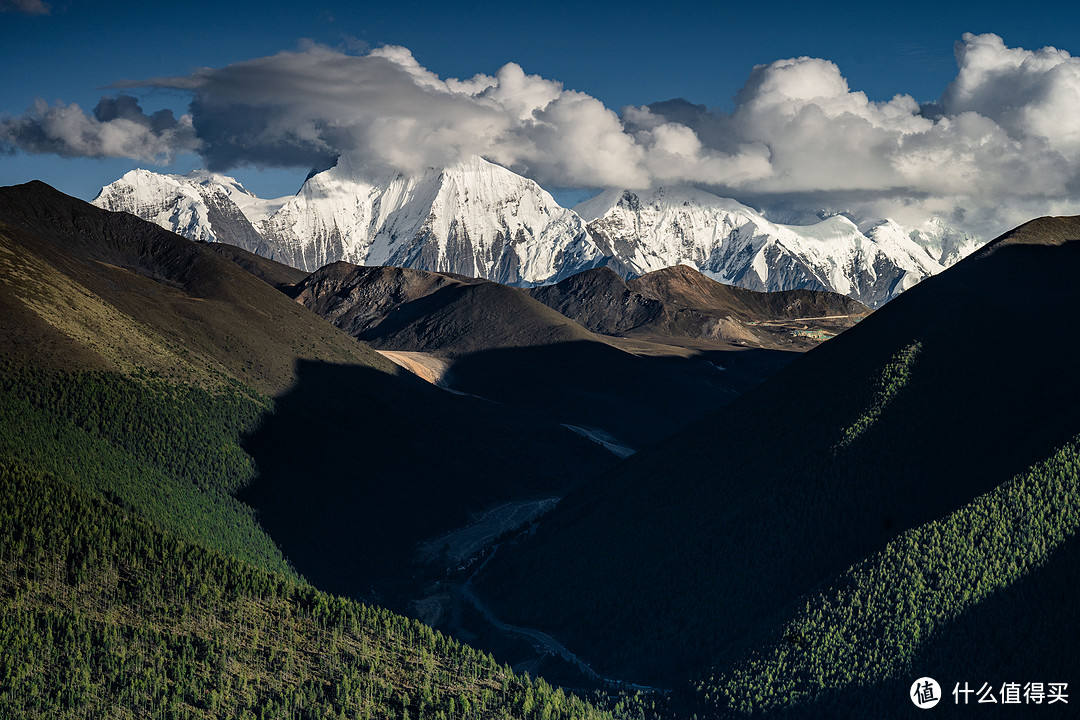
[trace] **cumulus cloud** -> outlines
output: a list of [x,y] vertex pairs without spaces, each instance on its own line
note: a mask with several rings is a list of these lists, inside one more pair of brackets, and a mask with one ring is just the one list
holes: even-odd
[[564,89],[560,83],[528,74],[512,62],[493,75],[443,79],[421,66],[407,49],[390,45],[361,56],[347,55],[318,45],[296,52],[285,52],[216,69],[203,69],[187,77],[151,79],[141,85],[192,91],[191,116],[203,144],[201,152],[212,169],[226,169],[242,163],[283,166],[320,165],[342,153],[353,156],[369,166],[413,172],[479,155],[528,174],[541,182],[570,186],[628,183],[641,188],[650,181],[634,138],[625,131],[617,114],[589,95]]
[[158,163],[167,163],[178,153],[195,151],[199,145],[189,114],[176,119],[171,110],[161,110],[147,116],[134,97],[121,94],[101,99],[90,116],[78,105],[59,102],[53,105],[39,99],[22,117],[0,117],[0,149],[10,153],[17,149],[34,154],[51,153],[66,157],[123,157]]
[[957,76],[935,103],[921,104],[906,94],[881,103],[852,88],[834,62],[806,56],[753,67],[730,112],[719,112],[678,99],[614,112],[595,98],[507,63],[494,74],[444,79],[420,65],[407,48],[387,45],[356,56],[317,45],[173,78],[158,78],[116,86],[162,88],[191,93],[189,112],[178,119],[162,112],[147,116],[127,94],[104,99],[90,116],[75,106],[37,104],[24,117],[0,120],[0,143],[28,151],[157,158],[197,150],[214,171],[243,165],[325,167],[341,154],[373,169],[413,172],[479,155],[554,187],[640,187],[690,183],[761,206],[854,211],[882,215],[936,214],[978,232],[986,232],[1008,212],[1072,207],[1080,179],[1080,61],[1061,49],[1010,49],[998,35],[965,35],[956,46]]
[[1068,52],[1050,47],[1035,51],[1006,47],[1002,39],[995,35],[967,36],[955,47],[959,72],[942,97],[941,106],[945,114],[950,115],[972,112],[992,120],[1019,141],[1038,137],[1073,161],[1080,155],[1080,113],[1080,59],[1072,57]]
[[718,113],[684,103],[658,104],[623,113],[628,124],[647,131],[669,121],[694,129],[706,145],[730,153],[736,142],[768,149],[769,172],[741,179],[733,175],[695,179],[722,194],[754,199],[763,205],[862,211],[866,216],[938,214],[974,232],[985,234],[1030,217],[1031,212],[1080,211],[1080,122],[1080,60],[1055,47],[1032,51],[1007,47],[998,35],[965,35],[955,48],[959,74],[936,103],[922,105],[903,94],[884,102],[871,102],[864,93],[852,90],[836,65],[826,60],[805,57],[781,60],[754,68],[731,113]]
[[559,82],[529,74],[512,62],[490,75],[443,79],[420,65],[406,47],[384,46],[359,57],[312,45],[299,52],[285,52],[216,69],[203,69],[187,77],[151,79],[139,85],[190,91],[193,95],[190,111],[202,145],[201,151],[211,169],[224,170],[243,163],[284,166],[322,166],[341,153],[350,155],[369,167],[410,172],[446,165],[477,154],[550,185],[599,187],[617,185],[640,189],[658,182],[706,182],[722,177],[743,181],[768,174],[768,149],[758,143],[735,143],[730,151],[704,145],[692,128],[671,121],[630,129],[619,115],[588,94],[566,89]]

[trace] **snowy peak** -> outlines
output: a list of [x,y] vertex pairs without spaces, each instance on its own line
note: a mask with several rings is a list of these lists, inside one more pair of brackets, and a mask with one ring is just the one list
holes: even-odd
[[391,265],[483,277],[514,285],[532,285],[553,281],[601,262],[602,258],[588,236],[584,223],[576,214],[559,206],[552,197],[535,183],[478,157],[447,169],[431,169],[415,177],[398,174],[377,177],[344,158],[334,167],[309,178],[296,196],[275,201],[261,201],[248,193],[231,178],[206,174],[164,176],[140,170],[105,188],[94,203],[109,209],[132,212],[193,239],[235,241],[229,233],[239,233],[248,244],[262,243],[261,255],[310,271],[337,260],[367,265]]
[[931,218],[919,226],[912,228],[905,227],[894,221],[887,219],[882,221],[868,231],[867,235],[873,237],[882,237],[887,234],[894,238],[893,242],[901,242],[903,237],[925,250],[937,262],[944,267],[951,266],[971,253],[982,244],[979,240],[948,226],[938,218]]
[[875,307],[973,251],[979,242],[933,219],[914,229],[886,219],[859,225],[841,214],[803,224],[782,224],[741,203],[691,187],[663,187],[645,191],[609,189],[569,211],[535,182],[478,157],[413,175],[378,173],[343,156],[333,168],[309,176],[296,196],[264,201],[249,193],[234,178],[203,172],[167,176],[137,169],[103,189],[94,203],[106,209],[128,211],[195,240],[228,242],[308,272],[341,259],[358,265],[388,265],[485,278],[509,285],[530,286],[553,283],[587,269],[606,265],[627,279],[679,264],[688,265],[716,280],[754,290],[816,289],[838,292]]
[[906,229],[891,220],[881,221],[864,234],[852,220],[840,214],[807,225],[788,225],[771,222],[760,213],[740,203],[693,188],[659,188],[644,192],[609,190],[575,208],[589,221],[589,231],[602,252],[616,259],[615,269],[627,276],[639,275],[679,264],[687,264],[714,279],[754,290],[771,291],[802,288],[840,292],[875,308],[921,280],[936,273],[974,249],[978,243],[934,220],[917,229]]
[[162,175],[141,169],[137,169],[127,173],[117,181],[104,187],[92,203],[108,210],[129,212],[143,217],[192,239],[206,241],[215,240],[210,224],[208,207],[196,183],[191,182],[187,176]]
[[196,171],[183,175],[164,175],[137,168],[104,188],[91,203],[106,210],[131,213],[193,240],[209,242],[225,241],[260,254],[267,254],[268,250],[261,236],[252,225],[250,217],[259,217],[272,211],[281,201],[262,200],[248,192],[233,178],[204,171]]

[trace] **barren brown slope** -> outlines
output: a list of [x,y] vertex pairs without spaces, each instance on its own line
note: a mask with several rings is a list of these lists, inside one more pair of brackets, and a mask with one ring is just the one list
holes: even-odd
[[571,320],[533,299],[518,289],[491,282],[447,288],[428,298],[439,306],[417,315],[415,306],[400,314],[371,334],[370,340],[377,346],[409,346],[418,350],[438,351],[457,356],[485,350],[534,347],[576,342],[607,344],[603,340]]
[[632,279],[627,283],[629,290],[660,301],[677,309],[695,310],[717,315],[729,315],[747,321],[760,321],[844,315],[866,315],[871,311],[865,305],[845,296],[825,291],[795,290],[772,292],[759,292],[717,282],[689,266],[677,265]]
[[442,297],[430,298],[446,288],[459,288],[485,281],[448,273],[441,273],[386,266],[359,266],[339,261],[320,268],[288,291],[296,300],[356,338],[377,339],[385,336],[413,321],[437,310],[443,302]]
[[234,245],[222,242],[206,243],[209,249],[230,260],[265,282],[280,290],[288,288],[302,281],[309,273],[273,260],[266,258]]
[[666,309],[661,301],[631,291],[626,281],[609,267],[604,266],[584,271],[552,285],[535,287],[528,291],[534,298],[596,332],[612,335],[622,333],[657,322],[664,316]]
[[796,341],[789,328],[754,327],[764,323],[788,324],[799,320],[798,329],[827,329],[832,335],[852,325],[871,311],[851,298],[828,292],[801,290],[764,293],[722,284],[687,266],[677,265],[626,281],[606,267],[582,272],[555,285],[534,288],[529,291],[535,298],[597,332],[614,335],[643,335],[713,339],[767,347],[788,346],[804,349],[807,344]]

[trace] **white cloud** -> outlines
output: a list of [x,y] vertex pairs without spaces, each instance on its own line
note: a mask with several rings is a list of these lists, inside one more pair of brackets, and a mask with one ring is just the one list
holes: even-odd
[[51,153],[66,157],[122,157],[157,163],[169,162],[176,154],[195,151],[200,146],[189,114],[176,119],[169,109],[146,115],[133,97],[121,94],[116,97],[101,98],[92,115],[87,115],[79,105],[58,102],[52,106],[40,99],[22,116],[15,118],[0,118],[0,150],[12,151],[16,148],[34,154]]
[[1047,142],[1047,147],[1062,153],[1075,161],[1080,152],[1080,60],[1061,50],[1049,47],[1034,51],[1006,47],[1002,39],[995,35],[968,35],[955,47],[959,72],[942,97],[942,107],[948,115],[973,112],[990,119],[1008,131],[1015,139],[1040,138]]
[[731,113],[717,112],[679,100],[623,109],[621,117],[595,98],[507,63],[493,75],[443,79],[419,64],[408,49],[391,45],[353,56],[311,43],[300,50],[199,71],[185,77],[150,79],[136,85],[191,92],[190,115],[152,120],[128,103],[87,116],[75,105],[36,106],[23,117],[0,119],[0,143],[27,151],[156,158],[197,150],[213,170],[241,166],[321,166],[342,153],[376,168],[413,172],[478,154],[554,187],[639,187],[690,182],[759,205],[901,214],[934,212],[979,233],[992,232],[1002,217],[1039,208],[1071,208],[1080,182],[1080,61],[1061,49],[1010,49],[997,35],[965,35],[956,47],[958,74],[938,102],[923,107],[906,94],[881,103],[850,87],[839,67],[830,61],[802,56],[753,67]]
[[[754,68],[730,115],[675,107],[679,121],[691,127],[724,132],[714,146],[730,150],[732,142],[755,143],[768,149],[770,172],[760,175],[696,178],[721,193],[755,198],[759,204],[780,204],[808,209],[815,206],[880,214],[912,213],[913,209],[940,214],[972,231],[986,235],[1023,220],[1037,207],[1045,212],[1080,211],[1080,121],[1080,60],[1052,47],[1036,51],[1008,48],[998,35],[967,35],[957,45],[958,76],[933,107],[920,107],[911,96],[899,95],[886,102],[871,102],[863,92],[852,91],[834,63],[814,58],[794,58]],[[642,110],[624,116],[641,127],[656,126],[658,118],[641,123]]]

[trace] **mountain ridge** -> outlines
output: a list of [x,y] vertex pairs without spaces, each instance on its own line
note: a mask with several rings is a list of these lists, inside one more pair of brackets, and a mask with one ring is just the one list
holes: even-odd
[[[528,289],[529,294],[594,331],[610,335],[705,338],[758,347],[805,348],[800,339],[829,337],[853,324],[870,313],[870,309],[851,298],[827,291],[803,290],[760,292],[718,282],[688,266],[679,264],[626,280],[607,267],[588,270],[555,284]],[[811,325],[797,326],[796,321],[805,321]]]
[[[264,282],[252,282],[252,275],[205,244],[195,243],[131,215],[109,212],[61,194],[42,182],[0,189],[0,223],[9,230],[0,237],[8,251],[4,261],[6,318],[35,316],[27,323],[48,325],[47,334],[65,338],[54,340],[79,348],[72,357],[96,357],[91,363],[96,368],[120,369],[140,364],[169,376],[180,375],[217,385],[225,376],[244,379],[261,392],[271,395],[289,386],[294,378],[293,357],[305,355],[299,347],[318,345],[326,357],[397,373],[397,369],[376,353],[325,326]],[[20,332],[20,321],[11,320],[11,332]]]
[[129,211],[195,239],[222,239],[309,272],[337,259],[365,265],[393,265],[473,276],[525,287],[549,284],[605,263],[625,278],[684,263],[719,281],[758,290],[814,289],[841,292],[874,308],[971,251],[979,242],[933,219],[914,229],[889,220],[874,221],[865,233],[848,218],[837,214],[809,225],[781,225],[739,202],[690,187],[657,188],[648,192],[609,189],[571,210],[562,207],[536,183],[476,156],[450,168],[432,168],[418,175],[373,175],[344,156],[333,168],[310,175],[294,197],[263,201],[253,197],[233,179],[204,173],[163,177],[136,170],[102,189],[95,203],[108,209]]
[[[338,588],[359,595],[388,567],[397,572],[393,557],[409,557],[414,543],[464,522],[470,512],[525,495],[560,493],[572,479],[571,466],[587,477],[614,462],[609,453],[566,429],[515,410],[436,389],[322,319],[259,277],[280,282],[295,277],[294,272],[234,248],[223,255],[217,245],[191,241],[129,214],[106,211],[64,195],[40,182],[0,189],[0,329],[8,341],[0,345],[0,376],[10,375],[13,407],[68,396],[84,399],[66,411],[62,403],[47,408],[53,415],[115,405],[154,408],[167,401],[174,431],[199,413],[174,409],[192,404],[208,412],[222,413],[229,433],[228,457],[248,457],[231,486],[244,485],[257,465],[260,474],[244,489],[258,501],[264,522],[275,527],[275,539],[308,577],[325,577],[336,562]],[[333,494],[372,494],[359,509],[374,516],[329,553],[311,529],[293,534],[291,519],[302,512],[338,512]],[[118,434],[124,438],[140,428],[160,440],[157,423],[141,421],[127,428],[128,415],[117,410]],[[144,470],[145,458],[127,456],[152,442],[126,440],[121,456]],[[30,407],[14,420],[30,429],[41,426],[43,410]],[[50,454],[67,462],[83,440],[70,439]],[[195,430],[191,456],[218,451]],[[308,485],[290,505],[277,502],[299,483]],[[96,481],[126,483],[124,473],[95,474]],[[462,459],[432,476],[428,470],[452,456]],[[489,445],[462,440],[487,435],[500,441]],[[407,455],[426,464],[400,466],[397,457]],[[380,489],[380,477],[394,475],[394,487]],[[362,471],[345,448],[364,454]],[[383,557],[361,550],[383,542]],[[64,433],[52,433],[40,445],[57,444]],[[412,447],[412,432],[426,437],[422,446]],[[139,483],[121,489],[141,498]],[[166,485],[163,496],[180,494]]]
[[[565,424],[601,430],[633,448],[651,443],[686,420],[730,399],[729,378],[712,366],[695,358],[663,360],[631,354],[530,296],[524,290],[489,281],[413,269],[357,266],[339,262],[321,268],[292,289],[298,301],[379,351],[402,352],[432,356],[444,369],[439,384]],[[648,413],[652,422],[646,426],[633,418]]]
[[973,250],[978,243],[932,219],[919,228],[906,228],[889,219],[874,222],[865,232],[844,215],[832,215],[809,225],[788,225],[772,222],[758,212],[734,200],[721,198],[691,187],[671,187],[641,192],[610,189],[574,208],[589,221],[589,230],[606,256],[615,258],[621,275],[634,276],[680,264],[689,264],[715,280],[755,290],[813,289],[840,292],[873,307],[878,307],[926,277],[934,274]]
[[[1038,221],[913,289],[838,337],[813,349],[725,408],[631,459],[561,502],[520,549],[495,557],[477,586],[507,620],[550,631],[570,648],[592,648],[594,668],[660,680],[678,664],[691,675],[718,658],[745,655],[768,632],[780,662],[802,653],[800,635],[785,642],[776,619],[798,615],[810,596],[905,533],[968,510],[974,499],[1026,474],[1042,477],[1042,464],[1080,437],[1080,386],[1070,369],[1080,351],[1069,326],[1070,293],[1064,288],[1080,266],[1080,218]],[[930,607],[918,606],[899,632],[897,648],[913,648],[938,617]],[[726,676],[726,693],[747,688],[753,679],[777,689],[773,701],[782,706],[784,674],[740,676],[733,666],[716,671]],[[842,631],[815,624],[813,652],[825,654]],[[1032,521],[1057,517],[1055,509],[1029,496]],[[860,659],[831,664],[838,679],[853,668],[875,667]],[[958,553],[975,539],[948,535]],[[875,635],[853,641],[859,651],[875,646]],[[545,584],[542,606],[531,599],[535,583]],[[964,588],[950,588],[947,605],[960,602]],[[743,709],[754,703],[743,696],[732,702]],[[884,593],[893,588],[887,576],[878,579]],[[738,673],[758,673],[759,665],[744,665]],[[1041,241],[1036,235],[1048,227],[1054,235]]]

